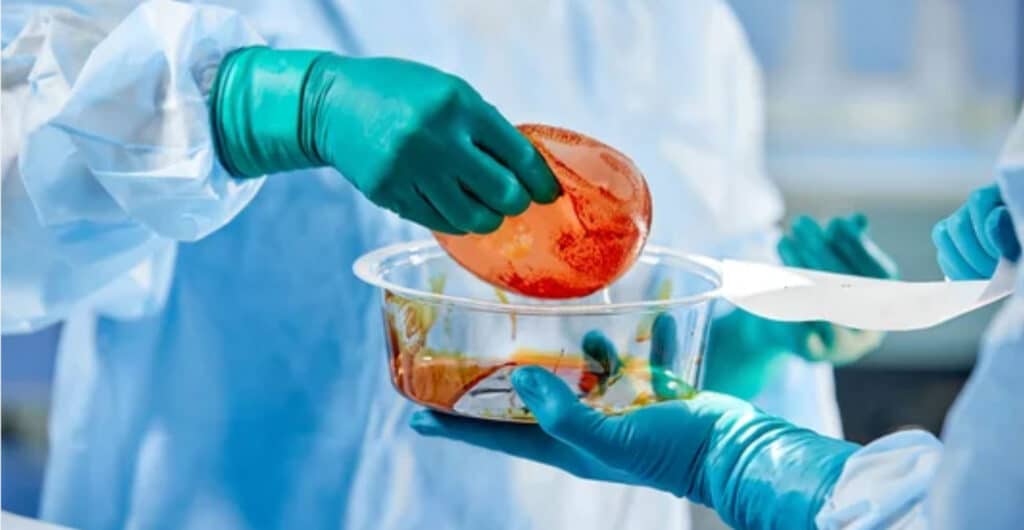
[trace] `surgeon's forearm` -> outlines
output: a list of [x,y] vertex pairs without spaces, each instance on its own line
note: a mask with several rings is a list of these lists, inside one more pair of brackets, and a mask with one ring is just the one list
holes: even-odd
[[306,98],[306,89],[314,63],[326,52],[299,50],[280,51],[260,46],[237,49],[228,55],[220,65],[210,96],[211,106],[211,122],[217,142],[217,149],[220,160],[234,176],[248,178],[284,171],[301,169],[325,165],[313,148],[311,140],[302,134],[301,122],[312,119],[316,101]]
[[825,437],[809,430],[795,427],[784,420],[765,415],[717,429],[709,445],[710,449],[705,461],[706,470],[693,498],[712,507],[728,525],[743,530],[811,530],[816,528],[815,519],[830,496],[848,458],[858,450],[858,445],[841,440]]

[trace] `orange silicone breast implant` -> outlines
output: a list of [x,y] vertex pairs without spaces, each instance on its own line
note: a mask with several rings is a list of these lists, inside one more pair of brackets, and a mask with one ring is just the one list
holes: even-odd
[[521,215],[506,219],[500,228],[491,234],[455,236],[435,233],[442,247],[461,265],[480,278],[503,289],[527,296],[542,298],[571,298],[585,296],[605,287],[624,273],[639,255],[649,232],[652,206],[650,194],[643,176],[630,159],[613,148],[579,133],[546,125],[521,125],[517,128],[528,138],[543,156],[559,182],[563,193],[554,203],[543,205],[534,203]]

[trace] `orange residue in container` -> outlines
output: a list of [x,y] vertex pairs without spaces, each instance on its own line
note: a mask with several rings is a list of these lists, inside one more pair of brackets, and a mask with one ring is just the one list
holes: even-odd
[[421,349],[418,354],[410,354],[401,349],[392,333],[392,380],[397,389],[408,398],[427,406],[448,410],[452,410],[458,400],[480,381],[502,368],[531,365],[542,366],[552,372],[576,381],[576,386],[582,394],[587,395],[598,386],[605,375],[591,372],[579,355],[564,355],[557,352],[539,352],[525,349],[515,352],[509,359],[489,361],[484,359],[467,357],[459,354]]
[[441,245],[459,264],[483,280],[504,289],[528,296],[553,299],[585,296],[606,287],[630,267],[641,251],[650,227],[652,206],[650,194],[643,176],[630,159],[611,147],[579,133],[543,125],[519,125],[519,129],[534,145],[551,168],[564,192],[554,203],[543,205],[534,203],[521,215],[509,218],[493,234],[456,236],[435,234]]

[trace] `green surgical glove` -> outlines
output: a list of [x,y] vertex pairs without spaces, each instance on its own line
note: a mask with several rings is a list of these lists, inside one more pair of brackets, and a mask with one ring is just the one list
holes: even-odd
[[233,175],[247,177],[321,166],[333,166],[374,203],[433,230],[452,234],[487,233],[497,229],[505,217],[520,214],[533,202],[551,203],[559,193],[558,184],[541,156],[525,138],[463,80],[422,64],[390,58],[350,58],[317,51],[275,50],[263,47],[237,49],[222,61],[211,94],[211,118],[220,160]]
[[[787,354],[794,354],[809,360],[843,364],[855,361],[879,346],[885,334],[879,332],[855,330],[825,322],[811,322],[795,323],[770,321],[738,309],[712,323],[704,387],[746,399],[756,396],[768,381],[776,375]],[[898,273],[894,263],[867,235],[867,220],[861,213],[832,219],[824,229],[809,217],[801,216],[795,219],[789,232],[778,242],[778,251],[782,262],[789,266],[877,278],[896,278]]]

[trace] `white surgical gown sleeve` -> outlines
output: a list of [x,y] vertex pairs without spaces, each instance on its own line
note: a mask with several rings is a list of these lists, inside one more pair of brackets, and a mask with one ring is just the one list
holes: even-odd
[[2,332],[30,332],[65,318],[72,310],[84,307],[113,317],[128,318],[142,316],[160,307],[168,292],[177,241],[197,241],[226,224],[251,200],[263,182],[232,179],[216,158],[209,122],[207,96],[220,60],[233,49],[263,41],[235,12],[223,8],[164,1],[144,2],[123,17],[102,16],[103,4],[85,16],[64,8],[4,7],[3,16],[24,20],[23,28],[3,48]]
[[920,430],[896,432],[877,440],[860,449],[847,461],[831,495],[817,515],[815,524],[822,530],[884,529],[889,530],[927,529],[923,502],[935,475],[943,451],[941,443],[931,434]]

